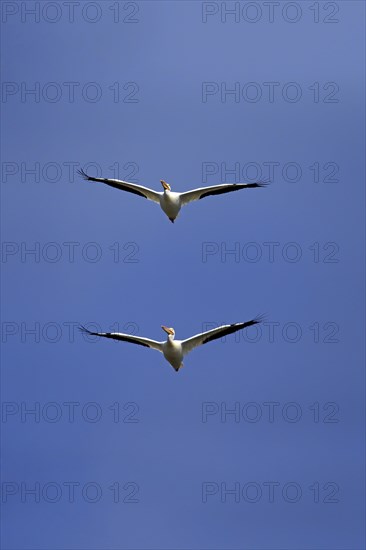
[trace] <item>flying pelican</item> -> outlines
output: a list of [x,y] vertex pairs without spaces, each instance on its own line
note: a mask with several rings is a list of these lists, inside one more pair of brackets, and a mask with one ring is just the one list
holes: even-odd
[[247,322],[228,325],[224,325],[194,336],[185,340],[174,340],[175,334],[174,329],[162,325],[161,327],[168,335],[166,341],[161,342],[128,334],[118,333],[103,333],[93,332],[80,325],[79,329],[84,333],[94,336],[110,338],[135,344],[151,348],[156,350],[162,352],[165,358],[177,372],[184,366],[182,361],[185,355],[198,346],[220,338],[245,328],[259,323],[263,320],[261,316]]
[[262,182],[254,183],[223,184],[207,187],[198,188],[187,192],[179,193],[171,191],[171,186],[163,180],[160,180],[164,190],[163,192],[157,192],[151,189],[136,184],[114,179],[92,177],[87,175],[83,170],[78,170],[79,175],[89,181],[94,181],[104,183],[117,189],[135,194],[157,203],[168,217],[173,224],[180,211],[181,207],[189,203],[209,196],[232,192],[247,188],[255,188],[267,186]]

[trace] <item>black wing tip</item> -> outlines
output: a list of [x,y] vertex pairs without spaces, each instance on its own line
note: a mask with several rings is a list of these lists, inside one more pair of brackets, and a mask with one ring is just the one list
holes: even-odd
[[257,324],[262,323],[266,320],[267,316],[266,314],[259,314],[252,320],[252,324]]
[[79,169],[78,168],[77,173],[86,180],[89,180],[89,177],[83,169]]
[[251,320],[247,322],[239,323],[235,323],[230,326],[236,326],[241,325],[242,327],[243,328],[257,324],[263,323],[266,320],[267,316],[266,314],[259,314]]
[[245,186],[248,188],[265,188],[269,186],[270,185],[270,181],[258,181],[260,182],[250,183]]
[[80,332],[85,334],[92,335],[96,335],[96,333],[94,333],[89,330],[84,326],[83,325],[79,325],[78,328]]

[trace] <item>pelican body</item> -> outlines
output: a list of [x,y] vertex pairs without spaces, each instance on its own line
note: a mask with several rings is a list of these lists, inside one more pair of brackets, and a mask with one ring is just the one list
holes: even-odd
[[173,224],[178,215],[182,207],[181,194],[171,191],[170,185],[163,180],[161,180],[161,184],[163,185],[164,191],[163,193],[159,193],[160,197],[159,201],[162,210],[168,217]]
[[183,358],[193,349],[198,346],[233,333],[237,331],[262,322],[262,317],[257,317],[247,322],[225,325],[196,335],[185,340],[174,340],[175,334],[174,329],[163,325],[161,328],[166,332],[167,336],[166,341],[161,342],[142,337],[120,333],[104,333],[92,332],[82,326],[79,327],[82,332],[92,336],[104,337],[136,344],[154,349],[162,353],[167,361],[174,369],[177,373],[183,366]]
[[173,224],[179,213],[182,207],[191,202],[213,195],[217,195],[237,191],[242,189],[263,187],[267,184],[262,182],[252,183],[222,184],[208,187],[198,188],[191,191],[180,193],[172,191],[170,185],[163,180],[159,180],[163,188],[163,192],[158,192],[143,186],[119,180],[113,179],[92,177],[87,175],[82,169],[77,172],[86,180],[91,181],[100,182],[120,190],[135,194],[145,198],[158,204]]
[[184,354],[183,349],[182,342],[177,340],[177,341],[174,340],[175,332],[173,328],[169,328],[163,325],[162,328],[167,334],[167,339],[162,345],[162,351],[165,358],[177,372],[183,367],[183,360]]

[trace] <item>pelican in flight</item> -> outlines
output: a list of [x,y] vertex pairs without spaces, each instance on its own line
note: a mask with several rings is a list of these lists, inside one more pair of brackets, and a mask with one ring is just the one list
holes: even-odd
[[176,372],[184,366],[182,361],[185,356],[196,347],[207,343],[233,333],[240,330],[259,323],[263,320],[261,316],[247,322],[224,325],[194,336],[185,340],[175,340],[175,329],[164,326],[160,327],[167,333],[167,340],[161,342],[128,334],[118,333],[103,333],[93,332],[82,326],[79,327],[81,332],[94,336],[109,338],[132,343],[154,349],[163,353],[165,359],[169,362]]
[[191,202],[202,199],[209,196],[222,194],[249,188],[257,188],[267,186],[264,182],[252,183],[223,184],[207,187],[198,188],[187,192],[180,193],[171,191],[171,186],[163,180],[160,180],[163,188],[163,192],[158,192],[143,186],[115,179],[101,178],[88,176],[83,170],[78,170],[79,175],[89,181],[101,182],[117,189],[135,194],[157,203],[168,217],[173,224],[182,207]]

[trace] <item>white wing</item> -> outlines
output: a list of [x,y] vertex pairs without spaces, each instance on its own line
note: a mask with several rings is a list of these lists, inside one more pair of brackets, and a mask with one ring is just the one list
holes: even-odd
[[89,335],[103,337],[127,342],[151,348],[162,352],[162,348],[163,342],[160,342],[146,338],[134,336],[134,335],[119,333],[101,333],[89,331],[89,330],[82,326],[79,327],[81,332],[85,333]]
[[108,185],[117,189],[132,193],[143,197],[160,204],[160,193],[148,188],[135,184],[127,182],[120,180],[104,178],[98,178],[89,176],[82,170],[78,170],[78,173],[85,179],[89,181],[94,181],[104,183]]
[[199,188],[188,192],[180,193],[180,198],[182,206],[183,206],[193,201],[199,200],[208,196],[222,194],[231,192],[236,191],[247,188],[252,188],[263,187],[267,184],[263,183],[250,183],[242,184],[224,184],[208,187]]
[[194,336],[181,342],[182,347],[184,355],[190,352],[191,350],[200,345],[205,344],[213,340],[218,339],[242,329],[259,323],[263,320],[259,317],[258,317],[248,322],[231,324],[232,325],[225,325],[200,334]]

